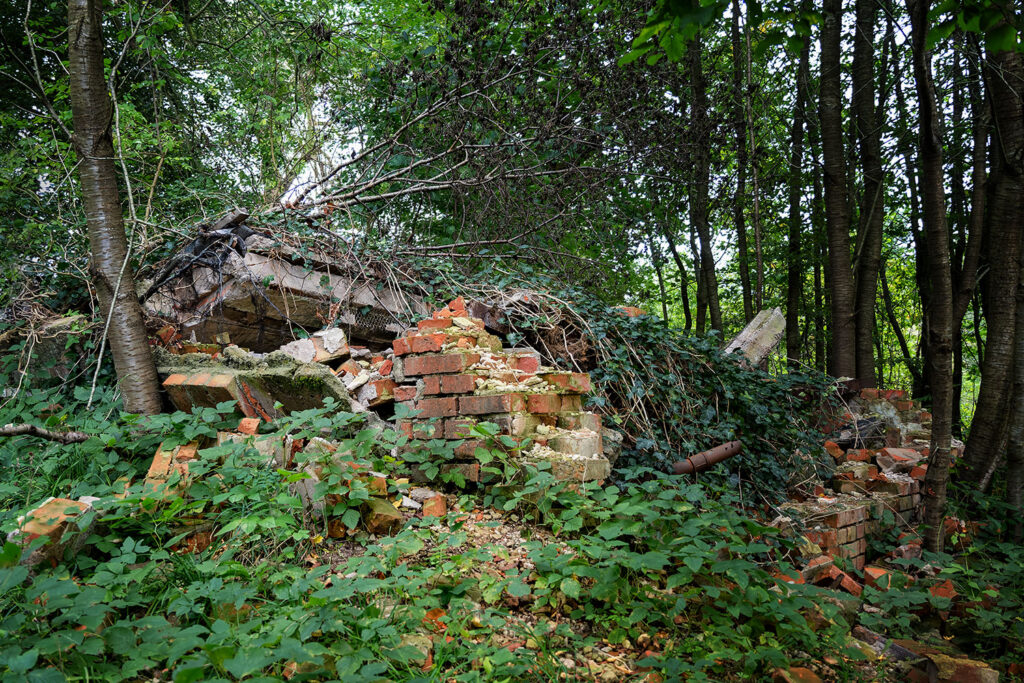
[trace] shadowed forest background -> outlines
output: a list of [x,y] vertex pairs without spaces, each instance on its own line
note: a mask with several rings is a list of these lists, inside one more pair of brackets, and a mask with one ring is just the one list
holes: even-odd
[[[732,596],[731,607],[677,605],[663,624],[629,572],[646,577],[686,565],[685,585],[749,587],[720,563],[728,555],[769,576],[748,512],[794,485],[792,454],[822,454],[812,396],[901,389],[931,415],[927,470],[921,482],[925,579],[954,577],[975,610],[953,615],[976,633],[962,648],[1013,678],[1024,644],[1021,512],[1024,489],[1024,52],[1018,3],[873,0],[580,2],[425,0],[337,3],[316,0],[0,1],[0,393],[0,495],[6,532],[24,508],[60,491],[103,496],[134,474],[165,436],[215,435],[226,415],[168,412],[150,345],[161,324],[143,306],[171,260],[228,211],[245,206],[255,229],[286,235],[299,252],[327,250],[378,283],[410,285],[435,309],[457,295],[499,291],[542,292],[546,305],[572,307],[599,395],[587,405],[627,435],[615,493],[596,503],[569,489],[555,537],[570,519],[654,519],[667,514],[652,482],[683,495],[650,539],[632,528],[617,587],[600,594],[601,578],[560,567],[548,583],[562,592],[548,603],[592,629],[540,647],[554,663],[531,668],[508,649],[452,650],[452,664],[384,654],[409,645],[367,585],[341,597],[349,611],[337,645],[309,645],[327,624],[291,629],[309,603],[280,591],[311,551],[300,521],[282,522],[273,482],[226,474],[226,491],[265,491],[246,518],[238,558],[176,559],[175,509],[143,524],[125,512],[78,570],[121,582],[116,605],[54,571],[67,614],[29,617],[38,579],[4,567],[0,585],[15,592],[0,616],[0,663],[13,675],[84,675],[107,654],[158,681],[281,675],[288,662],[316,661],[346,680],[442,676],[491,678],[505,665],[514,679],[582,675],[559,654],[583,637],[621,644],[664,677],[769,678],[820,647],[836,654],[835,678],[892,677],[883,668],[867,674],[846,640],[852,627],[833,610],[812,629],[804,613],[819,597]],[[778,308],[786,319],[785,339],[760,370],[724,362],[717,350],[763,310]],[[859,622],[897,636],[941,628],[908,608],[935,603],[935,592],[906,585],[906,593],[868,591],[884,614]],[[758,445],[703,486],[664,478],[665,465],[739,436]],[[50,619],[119,633],[98,646],[54,641],[38,625]],[[282,429],[336,429],[370,449],[371,438],[329,411],[288,417]],[[277,621],[264,613],[250,633],[209,606],[289,604]],[[73,332],[55,356],[42,354],[41,329],[73,314]],[[594,532],[580,521],[568,527],[580,555],[626,531]],[[684,552],[669,538],[697,504],[708,517]],[[525,488],[485,499],[547,521]],[[168,576],[185,597],[147,594],[129,575],[149,571],[147,580]],[[429,605],[449,610],[463,592],[424,578]],[[148,629],[182,645],[179,652],[132,653]],[[260,569],[267,557],[245,544],[290,547],[292,567]],[[976,546],[943,530],[950,517],[981,524]],[[362,581],[396,581],[381,556],[358,570]],[[202,602],[212,579],[240,593]],[[167,623],[137,623],[143,613],[179,615]],[[725,551],[711,536],[718,526],[732,531]],[[202,511],[228,515],[213,492]],[[627,615],[608,607],[625,594],[633,601]],[[620,320],[619,306],[639,308],[648,315]],[[702,565],[728,583],[698,581]],[[587,566],[611,561],[595,550]],[[707,643],[682,645],[699,631]]]

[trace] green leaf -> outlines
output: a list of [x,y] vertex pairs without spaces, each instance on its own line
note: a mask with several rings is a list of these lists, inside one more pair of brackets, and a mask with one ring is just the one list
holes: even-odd
[[562,580],[559,586],[562,593],[573,599],[579,598],[581,590],[581,584],[575,578],[567,577]]
[[355,508],[349,508],[342,516],[342,522],[347,528],[352,529],[357,527],[361,518],[359,511]]
[[0,551],[0,567],[5,569],[17,565],[22,553],[21,547],[17,544],[10,542],[5,542],[2,551]]

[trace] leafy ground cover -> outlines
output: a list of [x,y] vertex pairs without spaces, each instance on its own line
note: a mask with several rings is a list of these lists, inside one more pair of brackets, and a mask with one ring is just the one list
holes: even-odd
[[[83,550],[32,571],[18,564],[19,548],[5,544],[0,572],[0,664],[4,680],[559,680],[745,680],[767,678],[793,665],[813,666],[826,680],[868,680],[898,676],[849,634],[856,623],[897,636],[920,639],[933,630],[937,640],[1008,665],[1023,652],[1021,553],[995,521],[950,554],[905,561],[906,573],[922,578],[883,590],[866,587],[862,601],[817,586],[779,582],[797,545],[765,524],[724,485],[688,483],[641,467],[623,468],[613,482],[574,487],[556,481],[547,471],[516,464],[496,449],[487,464],[496,485],[478,489],[449,475],[436,480],[457,502],[443,519],[408,518],[396,535],[374,536],[351,514],[371,493],[351,470],[330,473],[323,484],[340,493],[331,511],[347,527],[340,536],[306,513],[290,485],[299,475],[267,466],[265,457],[239,443],[201,449],[186,496],[159,501],[137,483],[125,490],[125,477],[139,482],[158,444],[190,441],[238,424],[231,404],[146,419],[120,414],[111,388],[100,385],[88,410],[89,388],[41,388],[28,378],[0,410],[0,423],[24,421],[94,434],[87,442],[65,446],[22,437],[0,441],[0,528],[8,532],[24,509],[50,495],[102,497],[82,523],[89,536]],[[331,435],[364,463],[386,474],[392,494],[406,490],[405,464],[391,455],[395,440],[365,428],[358,417],[329,408],[296,413],[272,427],[296,436]],[[435,463],[453,455],[439,441],[419,444],[419,460]],[[929,589],[949,579],[966,599],[955,603]],[[189,540],[199,529],[211,533],[214,542],[198,552]]]

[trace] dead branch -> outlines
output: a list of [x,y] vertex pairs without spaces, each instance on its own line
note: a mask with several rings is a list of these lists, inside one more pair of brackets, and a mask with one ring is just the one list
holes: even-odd
[[73,431],[61,432],[45,429],[32,424],[8,424],[0,427],[0,437],[9,437],[27,435],[61,443],[67,445],[77,443],[81,443],[89,439],[92,436],[83,432]]

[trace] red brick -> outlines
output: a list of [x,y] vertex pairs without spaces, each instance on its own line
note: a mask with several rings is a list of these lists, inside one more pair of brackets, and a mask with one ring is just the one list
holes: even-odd
[[924,481],[927,473],[927,464],[913,467],[909,473],[909,476],[918,481]]
[[163,383],[163,386],[175,407],[179,410],[187,412],[191,410],[192,403],[184,385],[187,380],[186,375],[178,373],[169,375]]
[[895,401],[893,404],[896,409],[901,412],[909,411],[914,409],[914,405],[913,401]]
[[417,387],[409,385],[403,385],[401,386],[396,386],[394,390],[394,396],[396,401],[412,401],[416,399]]
[[449,417],[458,414],[458,402],[456,398],[453,397],[449,398],[429,398],[416,401],[415,405],[415,409],[421,411],[417,417],[421,419],[426,419],[440,417]]
[[458,458],[476,458],[476,448],[483,448],[490,451],[490,446],[487,441],[480,439],[466,439],[455,448],[454,453]]
[[399,420],[396,425],[399,431],[404,435],[413,439],[425,439],[442,438],[443,432],[443,424],[439,423],[430,423],[425,420]]
[[906,391],[902,390],[886,390],[881,394],[885,399],[891,401],[898,400],[902,400],[906,398]]
[[874,456],[875,451],[868,449],[852,449],[847,451],[845,457],[846,461],[863,462],[870,462]]
[[454,463],[445,465],[440,468],[441,474],[449,474],[457,472],[467,481],[477,482],[481,481],[481,467],[479,463]]
[[838,540],[837,531],[833,529],[824,531],[809,531],[804,535],[808,540],[822,548],[833,548],[838,546]]
[[773,579],[780,583],[799,584],[804,584],[805,582],[804,577],[798,572],[794,572],[787,574],[780,572],[778,572],[773,575]]
[[433,353],[440,352],[444,344],[447,340],[447,335],[440,333],[435,334],[411,336],[407,338],[410,346],[413,353]]
[[459,399],[459,413],[465,415],[474,415],[526,411],[527,401],[523,394],[511,393],[485,396],[464,396]]
[[886,455],[893,458],[896,462],[910,462],[920,460],[920,453],[912,449],[906,448],[902,448],[886,447],[879,452],[879,455]]
[[882,568],[869,566],[864,568],[865,584],[880,590],[888,590],[892,584],[892,576],[889,571]]
[[393,369],[393,361],[389,359],[385,359],[380,365],[377,369],[377,371],[381,376],[386,377],[390,376]]
[[344,374],[353,377],[357,376],[362,372],[362,368],[355,360],[349,359],[340,365],[336,374]]
[[198,457],[198,442],[191,442],[177,448],[174,454],[173,460],[177,463],[182,463],[194,460]]
[[548,373],[540,376],[544,381],[565,391],[584,394],[592,391],[591,383],[589,374],[585,373]]
[[476,383],[477,375],[472,375],[463,374],[461,375],[445,375],[441,376],[441,387],[442,393],[449,394],[453,394],[472,393],[476,388]]
[[863,388],[860,393],[861,398],[868,399],[878,399],[880,396],[880,390],[876,388]]
[[447,394],[459,394],[472,393],[476,388],[477,375],[461,374],[456,374],[452,375],[431,375],[424,377],[424,395]]
[[527,396],[527,409],[530,413],[543,414],[561,412],[563,403],[561,395],[555,394],[531,394]]
[[404,371],[406,375],[410,376],[440,374],[452,374],[459,373],[479,361],[480,357],[476,354],[452,353],[453,354],[413,356],[405,360]]
[[834,441],[825,441],[824,446],[825,450],[837,461],[843,461],[845,458],[845,453]]
[[233,375],[225,373],[222,373],[211,376],[205,385],[209,399],[215,407],[217,403],[236,400],[238,391],[235,385],[235,380]]
[[423,517],[443,517],[447,515],[446,498],[442,495],[436,495],[424,501],[422,507],[420,514]]
[[258,429],[261,422],[260,418],[250,417],[246,417],[241,420],[237,428],[237,431],[244,434],[254,435],[258,433]]
[[462,418],[452,418],[445,421],[443,429],[444,438],[451,440],[466,438],[475,424],[475,420]]
[[400,337],[393,340],[392,345],[394,356],[403,356],[412,353],[412,349],[410,341],[411,337]]
[[933,596],[941,598],[955,599],[958,595],[950,579],[948,579],[940,583],[934,585],[929,588],[929,591]]
[[540,366],[539,359],[536,355],[530,354],[517,354],[511,360],[511,365],[517,370],[522,373],[533,374],[538,372]]
[[417,322],[417,327],[420,333],[424,333],[439,332],[446,329],[452,325],[450,319],[427,319]]
[[561,403],[560,410],[563,412],[581,412],[583,409],[583,396],[575,394],[567,394],[561,396]]

